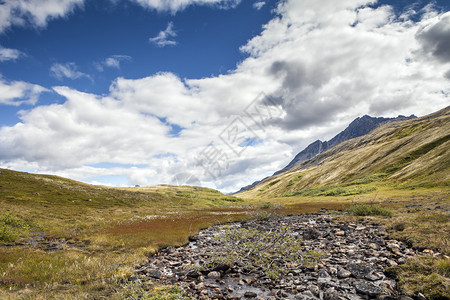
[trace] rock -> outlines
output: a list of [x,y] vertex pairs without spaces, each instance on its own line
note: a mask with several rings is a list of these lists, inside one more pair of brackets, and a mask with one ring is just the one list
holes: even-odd
[[189,277],[193,278],[197,278],[201,276],[201,273],[197,270],[192,270],[192,271],[187,273],[186,275]]
[[341,268],[337,273],[337,277],[340,279],[347,278],[351,276],[352,274],[351,272],[345,269]]
[[320,284],[324,284],[330,282],[331,278],[331,276],[324,270],[320,270],[322,271],[319,271],[318,275],[319,277],[317,281]]
[[156,269],[151,269],[153,270],[147,270],[147,275],[152,278],[159,279],[161,279],[162,275],[162,272],[160,270]]
[[213,272],[210,272],[207,274],[207,278],[212,279],[219,279],[221,278],[221,274],[220,273],[216,271],[211,271]]
[[189,236],[188,239],[190,242],[194,242],[199,240],[199,236],[197,235],[193,236]]
[[398,264],[393,260],[388,259],[386,262],[389,266],[394,267],[392,266],[397,266]]
[[375,297],[383,293],[383,289],[382,289],[379,287],[370,282],[364,280],[360,280],[355,282],[354,286],[357,292],[362,294],[367,295],[371,297]]
[[254,292],[248,291],[244,293],[244,297],[247,298],[253,298],[257,297],[257,294]]
[[355,278],[360,279],[364,278],[367,275],[374,271],[374,267],[369,264],[365,263],[359,263],[355,264],[350,264],[348,265],[348,269]]
[[303,239],[308,240],[312,240],[316,239],[321,235],[319,231],[318,233],[318,230],[308,230],[303,233]]
[[378,245],[374,243],[371,243],[367,246],[370,246],[368,247],[374,250],[378,250],[380,248],[379,245]]
[[382,278],[383,277],[378,274],[374,273],[370,273],[370,274],[364,276],[364,278],[370,281],[376,281],[382,279]]
[[314,285],[310,285],[309,287],[308,285],[308,289],[314,296],[318,296],[320,292],[320,290],[318,286]]
[[310,291],[309,290],[304,292],[303,291],[302,295],[307,297],[312,298],[314,297],[314,294]]
[[419,292],[417,296],[417,299],[420,300],[426,300],[427,299],[423,294]]
[[213,271],[226,271],[231,268],[231,266],[227,264],[220,264],[216,266],[213,269]]

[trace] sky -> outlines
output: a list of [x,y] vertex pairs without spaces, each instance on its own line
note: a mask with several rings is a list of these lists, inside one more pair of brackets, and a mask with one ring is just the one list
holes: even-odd
[[328,140],[343,129],[356,117],[364,115],[391,117],[399,115],[426,115],[449,105],[450,81],[450,6],[449,1],[371,0],[36,0],[0,0],[0,167],[41,174],[53,174],[93,184],[124,186],[167,184],[197,184],[229,193],[273,173],[288,164],[295,154],[317,139]]

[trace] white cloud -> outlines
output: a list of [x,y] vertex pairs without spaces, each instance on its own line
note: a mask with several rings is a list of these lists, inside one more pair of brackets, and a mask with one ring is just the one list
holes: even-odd
[[177,44],[176,40],[171,39],[177,36],[176,32],[173,29],[173,22],[169,22],[166,29],[162,31],[160,31],[158,35],[152,38],[149,38],[149,41],[159,47],[172,46],[176,45]]
[[8,82],[4,80],[0,77],[0,104],[8,105],[17,106],[24,104],[34,105],[38,100],[39,95],[43,92],[48,90],[40,86],[28,83],[22,81],[18,81]]
[[208,5],[215,6],[221,8],[227,9],[228,8],[232,8],[239,4],[242,0],[133,0],[135,1],[144,7],[157,10],[158,11],[169,11],[175,13],[178,11],[184,10],[186,7],[194,5]]
[[102,72],[104,69],[104,67],[108,67],[113,68],[120,69],[121,65],[122,62],[127,61],[131,61],[133,57],[126,55],[113,55],[109,57],[98,63],[98,62],[93,64],[97,69],[98,71]]
[[116,68],[120,68],[120,63],[123,61],[130,61],[131,59],[131,57],[126,55],[113,55],[105,60],[105,66]]
[[78,79],[84,77],[91,79],[91,77],[87,74],[83,73],[79,71],[76,64],[72,62],[71,62],[63,64],[57,63],[53,64],[50,69],[50,74],[59,80],[64,80],[62,79],[68,78],[73,80]]
[[16,49],[5,48],[1,46],[0,47],[0,62],[19,59],[18,58],[23,55],[22,52]]
[[259,10],[266,4],[265,1],[257,1],[259,2],[255,2],[253,5],[254,8],[258,10]]
[[[374,8],[368,5],[374,1],[357,0],[325,1],[309,0],[299,1],[281,1],[277,9],[278,15],[265,25],[260,35],[253,38],[240,49],[250,55],[228,74],[198,79],[181,79],[171,73],[160,73],[140,79],[117,78],[110,87],[109,94],[101,96],[79,92],[66,87],[59,87],[54,90],[67,99],[65,103],[38,107],[22,113],[22,123],[0,129],[0,165],[18,168],[38,168],[40,172],[53,173],[81,180],[102,175],[127,175],[130,185],[144,185],[170,182],[174,175],[184,172],[191,173],[205,184],[229,192],[272,173],[287,164],[298,151],[317,138],[329,139],[356,117],[366,114],[388,116],[430,113],[448,105],[450,63],[442,49],[446,49],[447,15],[429,9],[417,22],[404,15],[399,19],[389,6]],[[267,120],[266,125],[261,128],[245,113],[245,109],[262,91],[269,95],[282,113]],[[242,132],[244,140],[256,137],[259,141],[237,156],[219,136],[231,137],[233,130],[223,131],[237,118],[247,124]],[[211,142],[220,150],[226,167],[217,179],[212,178],[197,162]],[[142,166],[136,167],[99,168],[91,166],[102,162]],[[171,123],[184,128],[174,135]]]
[[0,34],[12,26],[25,26],[29,25],[37,27],[45,27],[48,21],[55,18],[63,17],[74,10],[75,8],[83,5],[84,0],[4,0],[0,6]]

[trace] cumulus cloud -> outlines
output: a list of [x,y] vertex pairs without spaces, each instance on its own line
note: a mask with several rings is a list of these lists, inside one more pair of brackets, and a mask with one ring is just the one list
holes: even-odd
[[257,3],[256,1],[253,5],[254,8],[258,10],[260,10],[266,3],[263,1],[258,1]]
[[24,54],[20,51],[16,49],[5,48],[1,46],[0,47],[0,62],[14,60],[18,59],[19,57],[23,55]]
[[120,69],[122,61],[123,62],[128,62],[132,60],[132,57],[127,55],[113,55],[109,57],[100,62],[94,63],[94,65],[97,69],[98,71],[102,72],[104,69],[104,67],[108,67],[113,68]]
[[442,62],[450,62],[450,11],[440,17],[438,22],[430,24],[419,31],[416,35],[418,39],[422,44],[424,52],[430,54],[438,59]]
[[[65,103],[37,107],[22,113],[20,124],[0,129],[0,165],[27,168],[38,168],[40,172],[52,173],[77,179],[94,178],[102,174],[127,176],[130,185],[168,183],[177,173],[190,172],[206,186],[216,187],[228,192],[269,175],[287,164],[298,151],[317,138],[328,139],[343,129],[355,118],[365,114],[388,116],[430,113],[448,105],[450,64],[444,50],[447,46],[447,15],[429,9],[421,15],[403,14],[398,17],[390,6],[373,7],[373,1],[365,0],[320,1],[314,0],[286,0],[279,3],[276,16],[264,26],[260,35],[254,37],[240,48],[249,56],[226,74],[198,79],[182,79],[171,73],[160,73],[138,79],[116,78],[106,96],[78,92],[67,87],[59,87],[54,90],[67,99]],[[101,162],[135,165],[140,167],[120,167],[107,169],[91,166]],[[266,113],[263,127],[254,112],[265,112],[265,108],[277,110],[277,114]],[[259,96],[262,92],[271,97],[271,104],[266,106]],[[174,36],[161,35],[160,41],[169,40]],[[207,169],[209,156],[216,158]],[[179,132],[173,135],[174,128]]]
[[177,43],[173,38],[177,36],[177,34],[173,29],[173,22],[169,22],[166,29],[162,31],[160,31],[158,35],[152,38],[149,38],[149,41],[159,47],[172,46],[176,45]]
[[50,69],[50,74],[59,80],[62,80],[66,78],[74,80],[77,79],[84,77],[91,79],[89,75],[82,72],[78,71],[78,68],[76,64],[72,62],[71,62],[63,64],[57,63],[53,64]]
[[28,83],[22,81],[18,81],[8,82],[4,80],[0,77],[0,104],[6,105],[19,106],[23,104],[34,105],[38,101],[39,95],[43,92],[48,90],[41,86]]
[[[445,106],[446,99],[440,95],[439,89],[445,87],[442,75],[447,70],[443,64],[424,64],[421,56],[416,51],[422,47],[416,38],[416,34],[424,26],[439,26],[441,34],[440,17],[434,14],[425,15],[418,23],[408,19],[400,20],[389,6],[372,7],[367,5],[372,1],[353,1],[283,1],[278,8],[279,17],[268,23],[260,36],[254,38],[241,48],[259,62],[264,63],[268,74],[280,82],[280,88],[272,94],[283,106],[288,113],[286,117],[279,125],[291,130],[314,125],[320,125],[343,114],[354,115],[364,113],[380,115],[403,111],[418,114],[427,112],[421,106],[429,101],[435,104],[436,109]],[[448,40],[441,33],[442,43]],[[432,68],[441,72],[433,72]]]
[[0,6],[0,34],[12,26],[26,26],[28,25],[36,27],[45,27],[48,21],[55,18],[63,17],[74,10],[77,7],[81,7],[85,0],[4,0]]
[[181,10],[184,10],[186,7],[196,5],[209,5],[218,7],[224,9],[232,8],[239,4],[242,0],[133,0],[144,7],[157,10],[158,11],[168,11],[174,13]]

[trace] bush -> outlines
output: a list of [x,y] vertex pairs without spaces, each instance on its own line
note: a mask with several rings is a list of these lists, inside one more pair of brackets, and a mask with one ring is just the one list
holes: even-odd
[[298,175],[296,176],[289,181],[287,187],[289,187],[294,185],[300,181],[303,176],[304,175]]
[[321,196],[344,196],[357,195],[371,192],[376,190],[376,187],[371,187],[354,185],[352,186],[325,186],[317,188],[301,190],[288,193],[284,194],[283,197],[296,196],[308,196],[312,197]]
[[0,242],[11,242],[15,241],[18,235],[28,230],[30,226],[23,220],[15,215],[7,213],[3,213],[5,214],[0,215]]
[[350,206],[350,207],[347,211],[355,215],[360,216],[385,216],[390,217],[392,216],[392,212],[388,209],[382,207],[378,205],[358,204],[354,204]]
[[297,268],[300,266],[312,267],[320,260],[322,253],[313,250],[307,251],[303,251],[300,238],[291,232],[286,226],[279,229],[264,230],[256,228],[233,228],[229,226],[225,228],[224,232],[216,237],[219,241],[226,242],[227,247],[220,252],[213,255],[211,261],[206,264],[212,266],[221,264],[238,265],[251,272],[254,270],[262,270],[269,279],[276,279],[281,275],[289,272],[290,268]]

